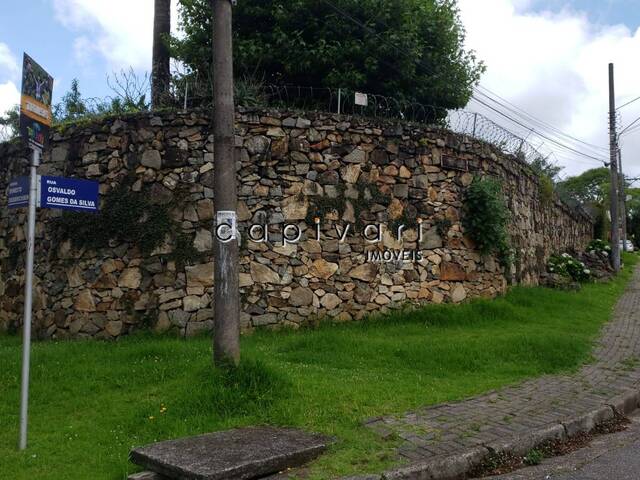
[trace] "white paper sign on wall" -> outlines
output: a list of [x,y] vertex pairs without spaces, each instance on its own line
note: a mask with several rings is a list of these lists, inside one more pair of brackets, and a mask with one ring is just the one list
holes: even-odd
[[356,92],[355,95],[355,104],[357,105],[364,106],[368,106],[368,95],[364,93]]

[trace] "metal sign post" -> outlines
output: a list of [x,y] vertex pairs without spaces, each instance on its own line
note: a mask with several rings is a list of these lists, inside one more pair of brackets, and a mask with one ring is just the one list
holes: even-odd
[[23,326],[24,330],[23,335],[23,348],[20,413],[20,430],[19,449],[24,450],[27,445],[28,406],[29,386],[30,355],[31,337],[32,309],[33,275],[35,232],[36,211],[37,197],[37,168],[40,162],[41,151],[37,148],[33,148],[33,153],[30,168],[30,181],[29,194],[28,217],[27,254],[25,273],[25,292]]
[[20,130],[22,138],[33,151],[30,167],[29,186],[27,252],[25,275],[25,293],[23,327],[23,356],[21,386],[20,427],[19,449],[24,450],[27,445],[28,407],[32,310],[33,273],[36,211],[38,199],[38,184],[37,169],[39,165],[42,151],[48,142],[52,118],[52,102],[53,78],[25,52],[23,59],[20,118]]

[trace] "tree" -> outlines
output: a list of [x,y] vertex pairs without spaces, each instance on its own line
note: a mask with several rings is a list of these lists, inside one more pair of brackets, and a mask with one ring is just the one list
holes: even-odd
[[608,202],[609,195],[610,175],[609,169],[602,167],[588,170],[577,176],[569,178],[559,184],[559,188],[583,204],[602,204]]
[[[258,78],[266,83],[353,89],[444,108],[460,108],[467,104],[475,84],[484,70],[483,64],[477,60],[473,52],[464,49],[465,34],[455,0],[242,0],[234,9],[234,57],[236,78]],[[184,34],[183,38],[172,38],[172,54],[197,73],[200,79],[211,79],[211,13],[209,0],[180,0],[180,27]],[[331,4],[343,12],[339,13]]]
[[74,78],[71,83],[71,86],[69,91],[63,95],[61,102],[55,105],[53,113],[55,120],[59,122],[64,121],[71,121],[86,117],[89,114],[90,110],[86,102],[82,97],[79,87],[79,80]]
[[8,141],[14,138],[18,135],[19,131],[19,105],[15,105],[14,107],[6,111],[4,115],[0,116],[0,142]]
[[634,245],[638,248],[640,240],[640,188],[627,188],[625,193],[632,198],[627,203],[627,212],[628,218],[627,223],[627,227],[629,238],[633,239]]
[[554,182],[556,182],[559,174],[563,169],[565,167],[559,166],[549,161],[547,157],[538,156],[534,160],[530,162],[530,166],[539,177],[547,177]]
[[[568,178],[568,179],[558,184],[558,190],[562,196],[572,198],[580,202],[589,210],[590,210],[596,221],[596,236],[600,238],[608,238],[611,223],[607,214],[609,210],[610,188],[610,173],[609,169],[605,167],[588,170],[577,176]],[[624,184],[628,185],[626,179]]]
[[154,9],[153,44],[151,95],[152,106],[155,110],[167,103],[171,76],[170,73],[170,55],[168,43],[171,31],[171,0],[155,0]]
[[149,105],[146,99],[146,93],[148,89],[148,76],[138,77],[132,69],[128,72],[122,71],[113,75],[113,80],[108,78],[107,82],[114,95],[105,99],[88,99],[83,97],[81,93],[78,80],[73,79],[69,90],[53,108],[53,116],[56,123],[75,121],[91,117],[139,112],[148,110]]

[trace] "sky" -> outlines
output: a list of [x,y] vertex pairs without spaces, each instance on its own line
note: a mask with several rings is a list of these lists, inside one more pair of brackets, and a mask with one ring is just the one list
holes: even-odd
[[[562,143],[591,156],[606,158],[608,106],[607,65],[615,61],[618,106],[640,95],[640,8],[634,7],[638,0],[458,0],[462,21],[467,31],[466,46],[485,62],[487,70],[480,82],[481,91],[494,94],[565,133],[592,145],[586,146],[563,137]],[[73,78],[78,79],[84,97],[105,97],[110,93],[106,77],[131,67],[141,75],[150,70],[153,0],[2,0],[2,14],[0,18],[0,113],[18,102],[22,52],[26,51],[54,76],[54,103],[67,91]],[[527,130],[472,100],[466,109],[486,114],[501,125],[525,137],[564,169],[563,176],[574,175],[603,164],[559,146],[540,136],[545,134],[542,129]],[[640,129],[622,140],[624,170],[628,175],[640,177]],[[623,127],[640,116],[640,101],[619,111]]]

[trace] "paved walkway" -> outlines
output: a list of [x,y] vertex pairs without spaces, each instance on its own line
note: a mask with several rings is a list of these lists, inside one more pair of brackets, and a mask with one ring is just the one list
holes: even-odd
[[575,375],[548,376],[463,401],[422,408],[402,415],[374,420],[367,425],[384,436],[394,432],[405,440],[397,452],[412,463],[432,459],[438,456],[455,454],[480,445],[486,445],[553,424],[597,409],[614,397],[628,389],[640,385],[640,267],[627,290],[617,304],[613,320],[605,326],[602,336],[594,352],[594,363],[585,366]]

